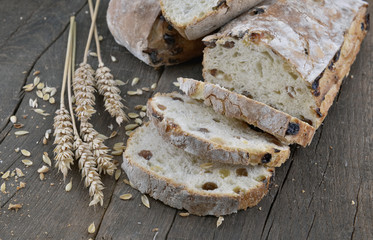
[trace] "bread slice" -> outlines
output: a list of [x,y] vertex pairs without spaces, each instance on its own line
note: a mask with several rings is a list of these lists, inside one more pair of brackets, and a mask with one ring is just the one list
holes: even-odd
[[180,89],[187,95],[194,99],[201,100],[208,106],[211,106],[215,111],[228,117],[240,119],[264,131],[273,135],[288,144],[296,143],[305,147],[310,144],[315,132],[315,128],[306,123],[283,112],[277,110],[265,104],[256,101],[245,96],[228,90],[217,85],[186,78],[178,78],[178,82],[180,83]]
[[350,68],[360,48],[361,43],[366,35],[369,25],[369,16],[367,12],[367,2],[360,0],[346,0],[342,1],[328,0],[319,1],[309,0],[285,0],[281,1],[271,1],[244,14],[227,25],[218,33],[203,39],[207,46],[204,51],[203,74],[205,81],[219,85],[236,92],[248,96],[309,123],[317,129],[322,123],[339,89],[343,79],[349,72]]
[[216,29],[228,22],[235,17],[246,11],[255,5],[261,2],[263,0],[206,0],[202,1],[198,0],[160,0],[163,14],[168,21],[178,30],[181,35],[190,40],[194,40],[207,35]]
[[233,165],[209,162],[203,158],[194,156],[189,154],[166,141],[158,134],[156,127],[151,124],[146,124],[132,133],[127,143],[127,147],[124,154],[122,167],[128,177],[132,187],[138,189],[141,193],[148,194],[154,198],[159,200],[172,207],[179,209],[185,209],[192,214],[199,215],[212,215],[219,216],[233,213],[239,210],[254,206],[264,197],[268,190],[269,182],[273,172],[273,169],[260,166],[251,166]]
[[273,167],[278,167],[288,159],[290,151],[288,146],[281,143],[276,139],[268,134],[262,132],[258,132],[252,129],[245,123],[232,118],[228,118],[214,111],[202,103],[183,95],[176,93],[169,94],[157,94],[152,98],[148,100],[147,108],[150,120],[156,125],[159,132],[165,139],[174,145],[194,155],[214,161],[233,164],[250,164],[255,165],[262,164]]
[[170,24],[166,22],[161,13],[159,0],[111,0],[107,12],[107,23],[110,31],[114,37],[117,43],[125,47],[135,56],[150,66],[157,67],[164,65],[172,65],[177,64],[198,56],[202,55],[203,45],[200,39],[194,41],[190,41],[182,37]]

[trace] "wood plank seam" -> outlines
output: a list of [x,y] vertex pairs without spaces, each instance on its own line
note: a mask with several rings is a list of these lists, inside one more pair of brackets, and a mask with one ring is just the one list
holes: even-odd
[[362,180],[360,180],[359,187],[357,192],[356,201],[356,209],[353,221],[353,230],[351,234],[351,240],[353,240],[355,231],[355,226],[358,213],[359,207],[359,197],[361,188]]

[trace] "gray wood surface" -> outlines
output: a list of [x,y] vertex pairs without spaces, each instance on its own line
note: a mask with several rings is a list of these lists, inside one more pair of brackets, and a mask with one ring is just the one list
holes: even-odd
[[[88,207],[89,197],[75,164],[66,181],[73,179],[73,190],[66,193],[61,174],[54,168],[47,173],[44,181],[40,181],[37,169],[43,165],[41,157],[44,151],[53,156],[52,140],[45,146],[41,142],[46,130],[52,128],[53,114],[59,104],[52,105],[39,99],[39,106],[52,115],[44,117],[32,111],[29,106],[29,98],[36,98],[35,92],[22,92],[22,86],[33,81],[33,71],[40,70],[40,80],[60,90],[68,29],[69,16],[76,13],[78,26],[77,63],[81,61],[90,22],[87,4],[82,0],[59,1],[51,0],[28,1],[24,0],[10,1],[0,0],[0,71],[1,75],[0,90],[0,171],[4,172],[18,168],[22,169],[26,176],[15,181],[13,177],[8,180],[0,179],[0,184],[6,182],[7,194],[0,193],[0,239],[154,239],[246,239],[373,239],[373,107],[373,34],[369,33],[348,77],[343,83],[342,90],[323,125],[317,132],[311,146],[304,148],[293,146],[291,158],[276,173],[270,192],[256,207],[226,217],[222,225],[216,229],[216,217],[179,216],[180,211],[169,207],[156,200],[150,199],[150,210],[141,204],[141,194],[124,183],[125,173],[116,182],[113,177],[104,176],[105,191],[104,207]],[[201,78],[201,58],[177,66],[155,69],[144,64],[134,57],[124,48],[116,44],[104,22],[108,1],[102,1],[98,19],[98,30],[105,40],[101,41],[104,61],[116,78],[125,81],[140,77],[139,87],[149,87],[153,83],[159,83],[156,91],[167,92],[178,90],[172,83],[179,76]],[[110,135],[109,125],[113,124],[115,130],[119,132],[118,136],[107,141],[108,146],[112,146],[115,142],[126,141],[124,127],[119,128],[103,109],[102,98],[97,98],[97,113],[92,122],[101,133]],[[140,96],[126,96],[126,91],[136,89],[128,84],[121,87],[129,112],[134,112],[133,106],[144,103],[154,92],[147,92]],[[30,135],[15,137],[15,129],[8,119],[12,115],[16,115],[19,122],[25,124],[23,130],[29,130]],[[34,164],[27,168],[20,161],[26,158],[13,150],[17,148],[30,150]],[[20,203],[24,206],[18,212],[7,210],[10,203]],[[133,198],[129,201],[120,200],[119,195],[132,192]],[[96,226],[96,234],[89,234],[86,229],[94,221]],[[15,190],[21,180],[26,183],[25,189]],[[110,55],[115,56],[119,61],[114,63],[110,60]],[[90,56],[89,61],[96,67],[96,59]],[[153,228],[158,228],[158,233],[154,232]],[[372,14],[372,6],[368,9]]]

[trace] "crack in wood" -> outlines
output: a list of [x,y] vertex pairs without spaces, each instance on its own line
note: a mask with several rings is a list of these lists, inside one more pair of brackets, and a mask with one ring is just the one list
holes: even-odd
[[362,180],[360,180],[359,187],[357,192],[356,201],[356,210],[354,215],[353,224],[353,230],[351,236],[350,240],[351,239],[352,240],[354,238],[355,230],[355,226],[358,213],[359,207],[359,198],[361,187]]
[[312,220],[311,225],[307,233],[307,235],[306,240],[308,240],[310,235],[310,233],[313,227],[315,218],[316,217],[316,213],[315,212]]
[[165,237],[166,240],[168,239],[168,236],[171,230],[176,218],[177,214],[177,213],[180,211],[176,210],[175,211],[172,222],[171,223],[169,229],[168,229],[166,234]]

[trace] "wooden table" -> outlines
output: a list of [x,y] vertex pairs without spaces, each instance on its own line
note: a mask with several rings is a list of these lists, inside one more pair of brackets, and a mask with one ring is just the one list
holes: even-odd
[[[52,115],[44,117],[32,111],[29,106],[29,98],[36,98],[35,92],[24,92],[21,87],[33,81],[33,72],[39,69],[41,81],[60,90],[70,14],[77,14],[77,62],[81,61],[90,22],[87,3],[83,0],[56,1],[52,0],[22,0],[12,1],[0,0],[0,74],[0,171],[5,172],[19,167],[26,175],[15,182],[14,176],[8,180],[0,179],[0,184],[6,183],[6,194],[0,193],[0,239],[154,239],[178,239],[373,239],[373,107],[373,33],[369,33],[348,77],[343,83],[342,90],[324,123],[317,132],[311,145],[306,148],[293,146],[291,158],[278,170],[269,194],[255,207],[226,217],[222,225],[216,229],[216,217],[179,216],[180,212],[150,198],[150,210],[141,204],[140,193],[124,183],[125,173],[116,182],[113,177],[104,176],[105,194],[104,207],[88,207],[89,197],[75,164],[65,184],[55,168],[48,172],[44,181],[40,180],[37,171],[43,164],[42,157],[44,151],[53,156],[52,139],[46,146],[41,143],[46,130],[52,128],[53,115],[59,104],[52,105],[39,99],[39,107]],[[201,78],[201,58],[178,66],[154,69],[144,64],[134,57],[124,48],[116,44],[109,32],[105,20],[107,1],[103,1],[98,20],[98,29],[103,38],[102,45],[104,61],[118,79],[125,81],[140,77],[139,87],[148,87],[153,83],[159,83],[156,91],[165,92],[177,90],[173,83],[178,76]],[[100,96],[97,100],[98,113],[93,120],[94,125],[102,133],[108,135],[112,132],[108,127],[111,123],[119,135],[107,141],[109,146],[126,139],[124,127],[119,128],[104,110]],[[120,88],[127,101],[128,112],[132,112],[135,105],[144,103],[154,92],[146,92],[141,96],[126,96],[126,91],[135,89],[128,84]],[[16,115],[30,135],[17,137],[13,134],[16,130],[9,119],[11,115]],[[34,164],[26,169],[21,160],[25,158],[15,151],[16,147],[29,150]],[[20,203],[24,206],[18,212],[7,209],[10,203]],[[133,199],[129,201],[120,200],[119,196],[125,193],[133,193]],[[65,192],[65,186],[72,176],[74,185],[70,192]],[[89,234],[86,229],[94,221],[96,226],[96,234]],[[15,190],[21,180],[26,183],[25,189]],[[97,64],[95,57],[89,57],[93,67]],[[113,63],[109,55],[115,56],[119,62]],[[158,227],[158,233],[151,230]]]

